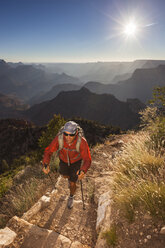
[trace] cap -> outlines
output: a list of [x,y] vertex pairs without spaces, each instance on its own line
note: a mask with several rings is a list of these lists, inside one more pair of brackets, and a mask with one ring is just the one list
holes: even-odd
[[65,123],[64,127],[63,132],[68,132],[72,134],[74,134],[76,132],[77,128],[77,123],[74,122],[74,121],[70,121],[66,123]]

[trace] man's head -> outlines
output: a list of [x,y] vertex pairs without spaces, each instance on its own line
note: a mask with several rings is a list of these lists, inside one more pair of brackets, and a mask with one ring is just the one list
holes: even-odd
[[66,139],[67,143],[69,143],[69,144],[73,142],[71,141],[73,141],[77,131],[77,123],[73,122],[75,121],[70,121],[68,122],[64,125],[64,127],[63,132]]

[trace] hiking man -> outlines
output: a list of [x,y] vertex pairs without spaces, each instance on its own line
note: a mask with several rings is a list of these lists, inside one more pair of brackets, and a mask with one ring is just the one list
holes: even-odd
[[63,177],[68,179],[68,183],[70,190],[70,195],[68,199],[67,205],[70,210],[73,206],[73,198],[75,194],[76,188],[76,183],[77,179],[82,180],[84,177],[91,164],[91,157],[88,144],[84,137],[80,136],[79,131],[79,126],[75,121],[66,122],[64,126],[60,132],[53,140],[47,148],[45,149],[43,161],[43,166],[44,164],[43,171],[44,173],[48,174],[50,170],[49,164],[50,162],[51,156],[54,152],[58,152],[59,158],[60,159],[59,166],[59,172]]

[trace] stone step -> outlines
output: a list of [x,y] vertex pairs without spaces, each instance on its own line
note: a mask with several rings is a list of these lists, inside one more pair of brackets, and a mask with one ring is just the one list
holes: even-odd
[[[66,179],[62,178],[59,185],[58,193],[52,196],[50,204],[46,209],[42,209],[32,218],[28,220],[31,224],[39,226],[39,227],[48,229],[61,234],[62,235],[69,238],[72,242],[76,241],[90,246],[93,241],[92,240],[95,235],[96,229],[95,231],[96,222],[95,224],[96,218],[96,213],[95,208],[91,209],[92,204],[89,203],[89,198],[87,203],[86,195],[86,191],[85,182],[84,183],[84,194],[86,210],[83,210],[81,191],[80,184],[78,186],[74,200],[74,204],[72,209],[67,209],[67,201],[69,193],[68,187]],[[89,224],[95,215],[92,226]]]
[[15,238],[13,242],[9,245],[1,246],[4,248],[13,248],[11,247],[18,248],[41,248],[39,247],[46,248],[76,248],[91,248],[88,246],[84,245],[77,241],[72,242],[69,238],[62,235],[52,230],[47,229],[45,228],[41,228],[26,221],[16,216],[14,216],[8,223],[8,228],[10,232],[14,232],[16,237]]

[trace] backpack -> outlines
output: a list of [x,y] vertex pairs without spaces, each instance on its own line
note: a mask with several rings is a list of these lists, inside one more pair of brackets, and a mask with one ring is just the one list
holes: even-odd
[[[50,166],[56,163],[57,162],[55,162],[58,155],[61,149],[62,151],[64,143],[63,137],[63,133],[64,125],[59,131],[57,135],[58,136],[58,140],[59,146],[58,150],[53,153],[51,157],[50,164]],[[76,149],[75,149],[79,154],[80,152],[80,148],[82,137],[85,138],[83,129],[77,124],[78,138],[77,137]],[[68,161],[68,165],[70,165],[69,160]]]

